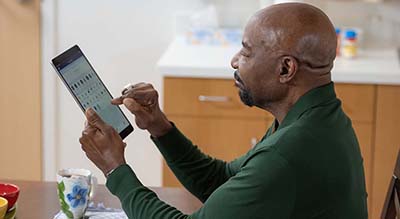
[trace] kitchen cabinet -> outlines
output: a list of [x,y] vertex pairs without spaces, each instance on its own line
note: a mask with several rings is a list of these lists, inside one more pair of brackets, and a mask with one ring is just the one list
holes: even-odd
[[343,100],[343,109],[352,120],[353,126],[357,135],[364,160],[364,166],[368,196],[369,214],[370,218],[375,219],[380,218],[380,216],[391,176],[395,164],[396,156],[400,148],[400,137],[399,133],[400,127],[400,117],[399,113],[400,105],[400,86],[378,85],[336,84],[336,89],[338,97]]
[[[272,122],[273,118],[270,114],[261,110],[254,108],[250,108],[242,104],[238,95],[237,87],[235,89],[233,80],[219,79],[203,79],[181,78],[164,78],[164,110],[170,120],[174,122],[179,129],[205,153],[222,160],[229,161],[246,153],[257,141],[261,139]],[[181,186],[164,162],[163,173],[163,186]]]
[[[272,115],[259,109],[246,107],[239,99],[237,89],[233,85],[232,79],[190,78],[169,76],[164,78],[164,110],[168,116],[186,136],[204,152],[214,157],[224,160],[229,161],[245,153],[256,142],[263,136],[274,119]],[[395,159],[400,143],[400,136],[397,132],[400,128],[400,116],[397,112],[400,107],[400,86],[395,86],[368,84],[335,83],[335,89],[338,97],[342,102],[343,109],[352,121],[352,124],[357,136],[363,158],[368,196],[368,205],[370,218],[379,218],[391,173],[394,166]],[[163,171],[163,186],[181,186],[164,162]]]
[[[363,158],[367,192],[369,195],[372,191],[372,187],[371,183],[372,179],[372,164],[373,142],[373,135],[375,119],[374,114],[376,96],[376,85],[341,84],[335,84],[335,89],[338,97],[342,102],[342,108],[352,121],[352,124],[357,136]],[[368,201],[368,205],[371,206],[371,200],[369,197]]]
[[379,218],[383,207],[385,198],[393,172],[397,155],[400,148],[400,116],[399,112],[400,106],[400,86],[378,85],[377,90],[376,118],[374,148],[373,154],[372,191],[371,195],[372,207],[372,214],[370,214],[370,218],[375,219]]

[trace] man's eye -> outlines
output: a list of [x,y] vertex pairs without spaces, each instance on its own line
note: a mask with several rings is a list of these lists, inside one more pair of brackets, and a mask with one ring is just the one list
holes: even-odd
[[247,52],[242,50],[240,53],[241,55],[245,57],[249,57],[251,55]]

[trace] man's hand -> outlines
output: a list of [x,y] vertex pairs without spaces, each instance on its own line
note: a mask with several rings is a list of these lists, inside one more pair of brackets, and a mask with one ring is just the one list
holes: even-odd
[[158,93],[151,84],[144,83],[140,83],[126,88],[122,91],[122,96],[119,97],[112,100],[112,104],[117,105],[124,104],[129,111],[135,115],[135,121],[138,127],[142,129],[147,129],[153,137],[158,137],[162,136],[168,132],[172,127],[165,115],[161,110],[159,106],[158,99]]
[[126,163],[124,156],[124,150],[126,145],[121,138],[114,128],[104,122],[97,114],[94,110],[90,108],[85,113],[87,120],[85,127],[79,140],[82,146],[83,151],[84,151],[89,159],[106,175],[107,173],[121,165]]

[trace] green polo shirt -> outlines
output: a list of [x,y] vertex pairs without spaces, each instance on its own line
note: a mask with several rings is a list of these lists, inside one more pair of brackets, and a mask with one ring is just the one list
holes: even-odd
[[141,184],[130,167],[125,165],[119,167],[108,177],[107,186],[111,192],[119,198],[129,218],[142,219],[192,218],[197,219],[287,219],[367,219],[367,196],[365,187],[363,163],[358,142],[350,120],[343,111],[340,100],[335,97],[334,84],[332,83],[310,91],[300,98],[292,108],[279,126],[276,122],[257,145],[246,154],[229,163],[205,155],[175,127],[164,136],[153,140],[166,160],[172,170],[184,186],[205,204],[192,215],[186,215],[163,202],[151,191]]

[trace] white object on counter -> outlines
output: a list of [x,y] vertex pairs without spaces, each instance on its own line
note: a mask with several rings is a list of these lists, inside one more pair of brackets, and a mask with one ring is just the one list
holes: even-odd
[[[224,47],[201,45],[187,45],[182,38],[176,38],[170,45],[157,64],[158,69],[164,76],[179,77],[206,78],[223,78],[228,79],[233,78],[233,70],[230,65],[231,58],[241,49],[238,46]],[[341,83],[376,84],[387,84],[400,85],[400,67],[398,55],[396,49],[390,49],[386,50],[360,50],[356,58],[349,60],[344,58],[338,57],[335,61],[334,67],[332,71],[332,77],[333,81]]]

